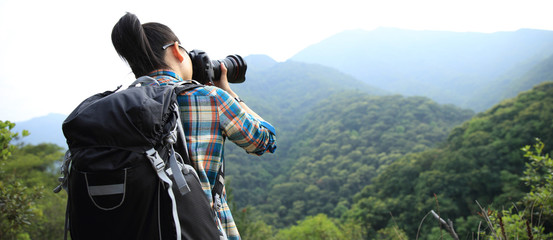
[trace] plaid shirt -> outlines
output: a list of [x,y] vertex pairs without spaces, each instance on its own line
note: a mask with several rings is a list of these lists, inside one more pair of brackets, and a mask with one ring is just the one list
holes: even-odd
[[[211,189],[214,185],[217,173],[223,162],[224,143],[227,138],[251,154],[261,155],[266,152],[274,152],[276,148],[275,130],[273,126],[261,119],[257,119],[243,110],[238,102],[224,90],[211,86],[203,86],[184,92],[178,98],[183,126],[186,137],[191,159],[197,168],[203,189],[211,203],[212,201]],[[222,206],[218,212],[218,216],[229,239],[241,239],[226,200],[226,191],[223,187]],[[181,77],[169,70],[158,70],[148,74],[162,84],[183,81]]]

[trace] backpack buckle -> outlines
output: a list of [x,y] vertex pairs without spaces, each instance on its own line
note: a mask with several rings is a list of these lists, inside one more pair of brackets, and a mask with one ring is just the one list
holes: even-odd
[[165,168],[165,164],[159,155],[157,151],[153,148],[145,152],[152,165],[157,172],[163,171]]
[[217,193],[216,192],[215,197],[214,207],[217,212],[221,210],[222,206],[221,196]]
[[52,192],[57,193],[61,191],[61,189],[68,190],[68,181],[72,158],[71,160],[71,153],[68,149],[65,154],[63,162],[60,168],[60,171],[63,176],[58,178],[58,180],[60,183]]

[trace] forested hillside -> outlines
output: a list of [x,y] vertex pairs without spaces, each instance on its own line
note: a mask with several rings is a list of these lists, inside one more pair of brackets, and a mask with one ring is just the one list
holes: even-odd
[[[496,209],[508,209],[514,204],[518,204],[528,190],[521,179],[525,164],[522,147],[526,145],[534,145],[536,137],[544,142],[546,147],[542,152],[551,154],[553,145],[553,83],[549,82],[536,87],[531,91],[522,93],[514,99],[507,100],[466,122],[452,131],[447,140],[442,146],[417,153],[407,154],[388,166],[367,186],[355,196],[355,202],[347,216],[361,222],[373,233],[389,226],[393,221],[410,236],[415,236],[422,217],[432,209],[436,209],[439,200],[439,210],[443,216],[454,219],[464,239],[476,231],[477,223],[483,219],[477,217],[476,213],[481,212],[475,200],[485,206],[492,206]],[[423,232],[429,233],[430,225],[426,225]],[[521,211],[526,206],[518,206]]]
[[323,100],[311,111],[306,116],[295,135],[293,144],[289,150],[288,159],[279,159],[291,164],[290,169],[282,172],[274,181],[264,202],[255,203],[266,216],[268,223],[280,227],[293,224],[298,220],[321,213],[334,217],[340,217],[350,206],[354,195],[370,182],[380,171],[380,166],[386,166],[405,154],[426,150],[445,140],[449,131],[454,127],[472,116],[472,111],[459,109],[453,106],[442,106],[424,97],[380,96],[371,96],[365,93],[350,91],[334,95]]
[[235,202],[238,207],[243,207],[249,204],[257,205],[265,200],[272,181],[276,177],[289,170],[295,160],[289,157],[290,150],[297,142],[297,132],[300,128],[300,124],[305,121],[306,114],[321,101],[338,92],[357,89],[364,94],[383,94],[382,90],[378,90],[334,69],[314,64],[309,64],[290,61],[283,63],[272,62],[268,59],[258,55],[256,59],[261,59],[263,68],[259,65],[260,61],[256,61],[249,57],[245,59],[252,62],[247,77],[246,83],[233,85],[234,89],[248,105],[276,127],[278,139],[278,150],[273,154],[266,154],[261,157],[245,155],[243,150],[232,144],[226,144],[225,157],[228,161],[227,170],[233,189],[233,194]]

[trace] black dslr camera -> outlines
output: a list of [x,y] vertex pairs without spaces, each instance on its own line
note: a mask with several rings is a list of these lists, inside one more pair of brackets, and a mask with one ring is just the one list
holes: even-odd
[[188,53],[190,58],[192,62],[193,70],[193,79],[203,84],[209,83],[213,83],[215,81],[219,81],[221,75],[221,71],[220,62],[224,63],[227,70],[227,76],[229,83],[241,83],[245,81],[245,76],[247,68],[247,64],[240,55],[228,55],[225,59],[219,60],[211,60],[205,52],[201,50],[194,49]]

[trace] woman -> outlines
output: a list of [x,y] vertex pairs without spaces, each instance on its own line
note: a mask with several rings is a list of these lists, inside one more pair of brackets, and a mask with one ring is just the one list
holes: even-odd
[[[275,134],[274,128],[248,107],[230,87],[227,79],[225,66],[221,62],[221,77],[219,81],[214,81],[214,86],[204,86],[185,92],[178,97],[183,125],[186,136],[191,159],[197,168],[203,189],[210,201],[212,201],[211,190],[215,182],[215,178],[219,169],[223,163],[223,152],[225,139],[227,138],[250,153],[260,155],[266,152],[272,152],[276,149]],[[127,61],[136,77],[147,75],[152,77],[162,84],[170,82],[177,82],[191,79],[193,74],[192,63],[186,50],[182,47],[181,42],[167,26],[159,23],[151,23],[141,24],[138,18],[133,14],[127,12],[114,27],[112,33],[112,42],[118,54]],[[218,211],[218,216],[229,239],[241,239],[227,203],[224,187],[221,199],[222,206]]]

